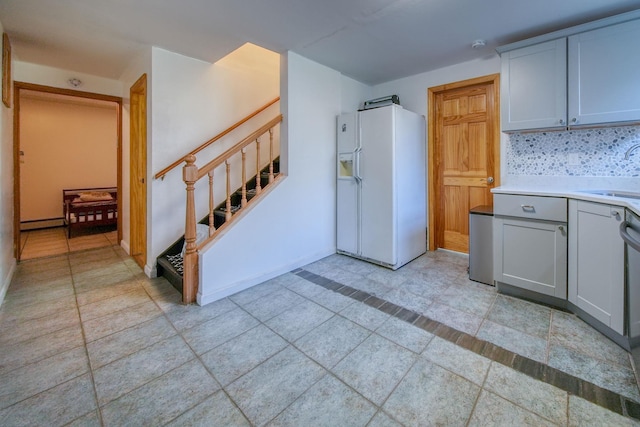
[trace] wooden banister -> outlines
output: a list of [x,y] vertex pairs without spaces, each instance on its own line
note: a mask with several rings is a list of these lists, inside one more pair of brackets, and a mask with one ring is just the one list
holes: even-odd
[[198,169],[198,179],[203,177],[218,166],[222,164],[234,154],[238,152],[243,148],[256,140],[260,136],[266,133],[272,128],[282,121],[283,118],[282,113],[242,140],[221,154],[213,160]]
[[[232,190],[231,186],[232,172],[232,156],[241,153],[241,197],[239,210],[257,201],[263,188],[267,188],[273,183],[280,180],[274,176],[274,127],[278,126],[283,120],[284,115],[280,114],[205,165],[199,168],[195,165],[196,157],[192,154],[186,156],[183,168],[183,180],[186,186],[187,198],[186,205],[185,238],[186,249],[183,261],[183,303],[188,304],[195,302],[198,290],[199,268],[198,251],[205,245],[212,240],[221,229],[229,225],[238,211],[236,206],[232,207]],[[195,183],[208,175],[209,181],[208,191],[209,195],[209,236],[197,245],[196,241],[197,232],[196,228]],[[213,199],[215,193],[213,186],[215,168],[224,165],[226,199],[224,208],[225,222],[216,230],[214,214],[215,205]],[[251,202],[247,196],[247,188],[246,151],[248,145],[255,143],[255,186]],[[260,137],[268,133],[269,137],[268,182],[263,187],[262,182],[261,170],[264,166],[261,161],[261,146]]]
[[201,151],[220,139],[265,110],[280,101],[280,97],[277,97],[253,112],[214,137],[204,143],[203,144],[186,155],[177,160],[156,174],[154,175],[154,179],[162,178],[170,171],[184,162],[185,162],[189,155],[194,155]]

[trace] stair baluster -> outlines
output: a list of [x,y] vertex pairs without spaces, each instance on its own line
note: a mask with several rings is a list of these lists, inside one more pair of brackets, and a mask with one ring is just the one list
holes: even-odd
[[246,180],[247,182],[246,173],[246,150],[244,147],[241,151],[242,157],[242,178],[241,201],[241,207],[245,207],[247,204],[247,199]]
[[183,168],[183,179],[186,184],[187,199],[186,208],[185,235],[186,249],[183,262],[184,263],[183,276],[184,283],[183,290],[183,303],[188,304],[195,301],[198,285],[198,258],[196,240],[196,221],[195,198],[194,192],[195,188],[195,183],[198,179],[198,168],[195,164],[196,158],[194,155],[188,155],[185,160],[186,164]]
[[274,158],[273,153],[273,128],[270,128],[269,131],[270,138],[270,142],[269,159],[270,159],[269,166],[269,176],[268,183],[271,184],[274,180],[274,166],[273,162]]
[[226,192],[227,196],[226,201],[226,207],[225,220],[228,221],[232,218],[231,206],[232,208],[231,201],[231,194],[230,169],[231,167],[228,158],[225,162],[226,166]]
[[261,184],[260,159],[260,138],[256,138],[256,188],[256,195],[260,195],[262,188]]
[[214,198],[214,174],[213,170],[208,173],[209,181],[209,214],[208,218],[209,226],[209,236],[213,235],[215,231],[214,211],[215,207]]

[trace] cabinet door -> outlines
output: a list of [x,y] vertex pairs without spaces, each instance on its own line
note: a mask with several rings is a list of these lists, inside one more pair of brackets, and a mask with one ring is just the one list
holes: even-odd
[[620,334],[624,333],[623,323],[624,319],[624,244],[619,235],[619,227],[625,209],[616,206],[575,200],[570,200],[569,209],[569,232],[570,236],[569,251],[569,301]]
[[640,39],[640,21],[632,21],[583,33],[569,37],[569,75],[569,125],[586,125],[604,123],[640,121],[640,79],[638,75],[640,68],[640,49],[637,44]]
[[560,39],[502,53],[501,86],[501,119],[503,131],[511,131],[546,128],[566,128],[567,101],[566,96],[566,38]]
[[510,285],[557,298],[565,299],[567,287],[567,232],[565,226],[555,223],[496,217],[494,224],[494,243],[496,258],[494,262],[495,280]]

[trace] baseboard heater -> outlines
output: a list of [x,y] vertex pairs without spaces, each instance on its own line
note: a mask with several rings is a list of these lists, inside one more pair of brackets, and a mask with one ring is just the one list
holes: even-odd
[[40,219],[36,220],[22,221],[20,223],[20,231],[26,231],[38,229],[51,228],[56,227],[60,227],[64,225],[63,218],[62,217],[58,218]]

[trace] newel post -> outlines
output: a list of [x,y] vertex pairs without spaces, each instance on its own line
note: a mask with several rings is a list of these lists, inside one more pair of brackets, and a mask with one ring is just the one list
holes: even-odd
[[198,178],[198,168],[195,164],[196,158],[194,155],[189,155],[185,158],[186,164],[183,168],[183,179],[186,185],[187,198],[186,209],[185,237],[186,247],[183,263],[183,304],[189,304],[195,302],[198,288],[198,254],[196,250],[196,227],[195,194],[194,196],[195,183]]

